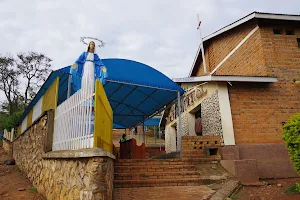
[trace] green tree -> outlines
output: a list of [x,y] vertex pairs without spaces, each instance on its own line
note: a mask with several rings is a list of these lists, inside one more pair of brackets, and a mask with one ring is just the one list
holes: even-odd
[[0,88],[4,93],[8,103],[8,110],[9,114],[13,114],[16,110],[16,103],[18,102],[21,95],[20,94],[18,86],[19,86],[19,81],[18,79],[19,73],[15,66],[15,61],[13,57],[11,56],[0,56]]
[[53,61],[42,53],[33,52],[29,52],[27,53],[21,53],[17,54],[17,65],[19,72],[21,75],[21,77],[25,79],[24,104],[25,102],[26,106],[33,98],[40,87],[41,85],[46,79],[50,72],[50,68],[51,66],[50,62]]
[[[290,159],[291,159],[297,172],[300,174],[300,113],[296,113],[298,114],[293,115],[285,124],[283,127],[283,138],[286,144],[287,149],[290,155]],[[296,186],[297,191],[300,192],[300,183],[297,183]]]
[[[27,53],[19,53],[16,58],[10,54],[4,56],[0,55],[0,89],[4,92],[6,99],[5,101],[0,103],[0,130],[6,129],[10,130],[12,128],[16,126],[25,108],[33,98],[43,82],[44,82],[50,71],[50,63],[52,60],[43,54],[35,52],[29,52]],[[25,83],[24,90],[20,90],[20,84]]]
[[11,130],[11,129],[16,127],[19,120],[23,112],[24,111],[20,111],[16,112],[12,114],[7,116],[4,123],[4,129]]
[[0,133],[2,129],[3,131],[5,124],[4,126],[7,116],[7,114],[3,112],[0,112]]

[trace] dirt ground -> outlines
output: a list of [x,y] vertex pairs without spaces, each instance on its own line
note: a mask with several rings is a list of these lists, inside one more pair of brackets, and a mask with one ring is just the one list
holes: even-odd
[[5,153],[2,147],[0,147],[0,199],[3,200],[44,200],[46,199],[36,192],[36,188],[33,188],[29,181],[18,168],[16,165],[4,165],[4,159],[5,161],[8,157]]
[[267,185],[261,186],[245,186],[240,189],[237,194],[232,195],[230,199],[237,200],[300,200],[300,194],[287,194],[285,193],[286,189],[293,185],[297,182],[300,182],[300,178],[295,178],[291,179],[284,179],[268,180],[264,180],[266,184]]

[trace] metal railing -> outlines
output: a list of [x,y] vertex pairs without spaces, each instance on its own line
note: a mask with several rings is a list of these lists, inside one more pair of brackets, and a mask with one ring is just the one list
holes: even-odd
[[165,140],[164,136],[163,131],[159,131],[159,132],[155,134],[152,136],[148,136],[147,132],[146,134],[145,132],[145,137],[141,134],[131,134],[133,133],[126,135],[127,139],[132,139],[133,137],[136,141],[138,146],[142,144],[145,143],[146,146],[164,146],[165,144]]
[[113,116],[112,111],[101,82],[96,79],[95,90],[94,94],[86,90],[81,90],[81,89],[74,94],[58,106],[56,110],[56,116],[54,120],[54,133],[52,150],[71,150],[89,148],[101,148],[106,151],[111,153],[113,152],[112,135],[112,130]]
[[93,103],[94,95],[88,94],[83,91],[84,90],[79,90],[69,98],[59,105],[56,110],[56,116],[54,122],[53,150],[67,150],[87,148],[92,148],[93,144],[94,122],[93,123],[94,115],[94,110]]

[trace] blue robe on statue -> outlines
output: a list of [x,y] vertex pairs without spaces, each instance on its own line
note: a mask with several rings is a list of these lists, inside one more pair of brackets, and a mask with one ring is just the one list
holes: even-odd
[[[76,61],[77,66],[71,66],[70,72],[71,76],[71,85],[72,87],[71,94],[73,94],[76,92],[80,89],[81,89],[81,82],[82,76],[84,72],[84,64],[86,61],[86,57],[87,59],[88,52],[83,52],[80,56]],[[95,76],[94,74],[95,78],[94,80],[98,79],[102,82],[103,86],[105,83],[105,79],[107,76],[107,72],[105,67],[101,60],[97,54],[94,54],[94,63],[95,71],[94,69]]]

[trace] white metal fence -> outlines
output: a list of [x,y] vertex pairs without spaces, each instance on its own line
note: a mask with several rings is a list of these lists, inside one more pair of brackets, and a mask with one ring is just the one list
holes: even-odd
[[54,125],[53,150],[66,150],[88,148],[92,148],[94,141],[93,137],[94,127],[94,122],[93,94],[89,92],[83,92],[86,90],[79,90],[69,98],[57,107],[56,112],[56,116],[54,121]]
[[164,135],[161,134],[164,132],[160,131],[157,133],[153,135],[155,136],[147,136],[147,134],[144,135],[140,134],[131,134],[133,133],[126,135],[127,139],[132,139],[133,137],[136,141],[138,146],[142,144],[145,143],[146,146],[164,146],[165,144]]
[[13,142],[13,141],[15,137],[15,132],[13,127],[11,130],[11,132],[9,132],[5,129],[4,128],[4,133],[3,137],[8,140],[12,142]]

